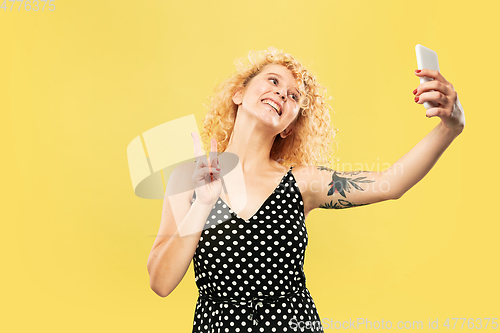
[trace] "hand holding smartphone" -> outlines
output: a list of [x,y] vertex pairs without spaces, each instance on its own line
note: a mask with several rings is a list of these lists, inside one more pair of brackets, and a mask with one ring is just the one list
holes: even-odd
[[[439,71],[439,66],[437,53],[430,49],[419,44],[418,43],[415,47],[417,62],[418,69],[427,69]],[[424,102],[423,104],[426,109],[439,106],[432,102]],[[420,83],[428,82],[433,80],[432,78],[424,77],[420,77]]]

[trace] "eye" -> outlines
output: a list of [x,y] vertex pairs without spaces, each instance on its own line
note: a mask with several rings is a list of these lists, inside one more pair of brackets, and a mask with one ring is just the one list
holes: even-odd
[[277,85],[278,84],[278,80],[275,78],[271,77],[270,79],[269,77],[269,81],[273,82],[274,85]]
[[297,102],[298,100],[299,99],[297,94],[290,94],[290,96],[291,96],[293,100]]

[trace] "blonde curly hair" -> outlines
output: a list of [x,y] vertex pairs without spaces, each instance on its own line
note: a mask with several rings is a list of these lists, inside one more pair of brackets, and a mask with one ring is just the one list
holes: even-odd
[[273,144],[269,157],[285,166],[300,165],[322,165],[328,167],[333,165],[333,154],[332,140],[337,144],[334,139],[338,130],[331,125],[329,111],[330,107],[325,100],[326,89],[317,82],[314,76],[310,73],[295,59],[290,55],[271,47],[267,50],[259,51],[251,51],[248,56],[249,63],[245,64],[244,59],[236,60],[237,72],[221,83],[215,89],[215,94],[209,98],[208,111],[204,120],[204,126],[201,136],[206,151],[210,151],[210,140],[214,137],[217,141],[217,148],[219,152],[225,151],[233,131],[238,107],[232,100],[233,95],[239,90],[244,88],[265,66],[272,64],[279,64],[290,70],[297,82],[298,89],[301,94],[299,112],[295,123],[295,127],[291,134],[284,139],[277,135]]

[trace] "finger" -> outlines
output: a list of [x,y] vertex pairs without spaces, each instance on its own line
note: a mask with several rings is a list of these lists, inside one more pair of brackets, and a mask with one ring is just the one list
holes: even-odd
[[212,138],[211,143],[210,162],[212,167],[217,167],[217,140],[214,138]]
[[213,167],[211,175],[212,177],[212,181],[216,180],[220,180],[221,178],[221,170],[219,169],[214,169]]
[[220,168],[219,170],[215,169],[211,169],[214,170],[212,173],[214,180],[218,180],[221,179]]
[[206,177],[212,174],[218,177],[220,174],[220,169],[210,168],[207,166],[205,167],[200,168],[194,172],[192,176],[193,180],[198,181],[204,180]]
[[416,90],[415,95],[416,96],[420,96],[422,93],[433,90],[438,91],[445,95],[453,94],[451,89],[449,85],[444,84],[439,81],[435,80],[433,81],[425,82],[419,85]]
[[220,170],[219,170],[212,168],[211,169],[211,170],[209,174],[210,174],[211,181],[214,182],[212,181],[216,180],[220,179]]
[[[211,172],[213,171],[214,165],[213,166],[214,154],[216,157],[216,152],[217,148],[216,143],[216,141],[214,145],[214,138],[212,138],[211,141],[211,146],[208,158],[208,167],[209,167]],[[211,173],[211,181],[213,181],[214,180]]]
[[192,132],[191,134],[193,139],[194,151],[195,159],[198,161],[201,156],[204,156],[203,152],[202,152],[200,139],[197,133],[196,132]]
[[428,77],[443,83],[447,83],[446,79],[441,75],[439,71],[427,69],[423,69],[419,70],[416,70],[415,73],[417,76],[422,77]]
[[430,91],[432,92],[427,92],[423,93],[419,96],[415,97],[415,102],[418,104],[422,104],[426,102],[431,102],[438,103],[440,107],[441,106],[445,106],[449,103],[447,97],[440,92],[438,91]]
[[445,115],[447,111],[445,109],[437,107],[433,108],[430,108],[426,110],[426,117],[430,118],[433,117],[438,116],[436,117],[441,117]]
[[209,164],[206,156],[205,155],[201,155],[196,158],[196,167],[199,169],[205,167],[207,167]]

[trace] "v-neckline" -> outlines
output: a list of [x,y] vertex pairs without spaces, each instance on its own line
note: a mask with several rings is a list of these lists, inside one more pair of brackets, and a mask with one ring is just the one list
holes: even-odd
[[245,219],[239,216],[234,209],[231,208],[227,202],[225,202],[219,195],[219,199],[228,207],[228,209],[232,211],[237,218],[246,222],[249,222],[261,209],[267,202],[275,192],[277,188],[281,185],[286,176],[289,174],[292,169],[292,167],[290,167],[288,171],[283,175],[280,181],[276,186],[271,194],[269,194],[265,200],[259,207],[256,212],[255,212],[247,219]]

